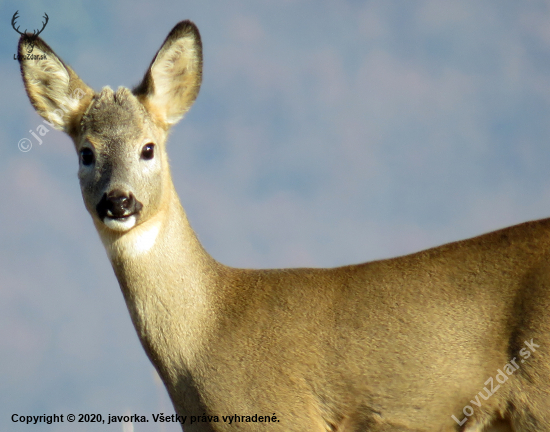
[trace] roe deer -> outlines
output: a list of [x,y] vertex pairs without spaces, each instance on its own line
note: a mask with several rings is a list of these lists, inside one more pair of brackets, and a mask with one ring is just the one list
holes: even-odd
[[[34,49],[42,60],[20,59],[23,81],[32,105],[43,118],[72,137],[79,160],[78,176],[84,201],[110,259],[140,341],[164,383],[186,431],[277,431],[281,432],[438,431],[480,431],[498,424],[516,431],[550,431],[550,219],[534,221],[402,257],[330,269],[303,268],[254,270],[226,267],[209,256],[198,241],[181,206],[172,181],[165,146],[168,131],[192,105],[201,85],[202,45],[196,25],[185,20],[174,27],[153,60],[141,83],[133,89],[106,87],[96,94],[38,37]],[[18,53],[23,54],[27,36],[21,36]]]

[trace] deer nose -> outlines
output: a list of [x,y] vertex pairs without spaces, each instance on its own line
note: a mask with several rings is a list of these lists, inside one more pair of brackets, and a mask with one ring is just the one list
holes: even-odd
[[115,190],[105,193],[96,207],[97,212],[101,219],[107,217],[114,218],[114,219],[127,217],[139,212],[142,208],[142,204],[137,200],[131,192],[127,193],[120,190]]
[[131,209],[135,200],[132,195],[127,196],[123,194],[122,195],[116,194],[107,197],[107,215],[115,218],[122,217],[128,213]]

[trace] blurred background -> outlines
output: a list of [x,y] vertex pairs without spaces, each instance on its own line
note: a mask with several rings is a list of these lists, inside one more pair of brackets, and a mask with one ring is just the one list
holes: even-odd
[[[529,220],[550,216],[550,1],[387,0],[371,1],[185,1],[179,0],[1,1],[0,6],[0,266],[0,431],[73,431],[174,432],[180,429],[169,424],[101,425],[83,423],[27,426],[10,422],[12,414],[24,415],[97,413],[107,415],[170,413],[174,411],[138,341],[113,272],[81,198],[77,177],[77,157],[69,137],[51,129],[39,144],[32,134],[41,123],[25,94],[15,55],[18,35],[11,26],[11,18],[18,9],[20,30],[40,28],[45,11],[50,19],[41,36],[93,89],[137,85],[168,32],[179,20],[192,19],[201,31],[204,49],[204,83],[194,107],[172,133],[169,145],[174,181],[191,222],[207,250],[222,263],[242,267],[335,266],[404,254]],[[28,152],[19,151],[18,143],[27,138],[33,145]]]

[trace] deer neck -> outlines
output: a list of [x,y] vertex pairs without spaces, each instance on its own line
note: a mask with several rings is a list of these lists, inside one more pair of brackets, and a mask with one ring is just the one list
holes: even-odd
[[176,371],[183,367],[189,368],[193,359],[202,350],[201,342],[207,339],[207,333],[214,328],[219,295],[217,291],[221,277],[222,266],[209,256],[199,242],[189,223],[173,186],[170,181],[168,204],[154,217],[123,234],[114,233],[96,221],[96,226],[103,242],[121,288],[135,328],[147,353],[165,381],[177,380]]

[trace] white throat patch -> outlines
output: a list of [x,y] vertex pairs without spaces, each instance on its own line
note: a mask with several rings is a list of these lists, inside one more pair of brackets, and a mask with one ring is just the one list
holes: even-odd
[[129,257],[135,257],[147,253],[154,245],[160,231],[160,221],[152,223],[147,223],[134,227],[119,237],[113,238],[114,236],[107,232],[100,232],[100,237],[109,256],[118,255],[123,255]]
[[[134,238],[129,239],[133,244],[131,247],[135,254],[142,254],[148,251],[152,248],[156,241],[160,228],[159,224],[156,223],[146,229],[140,230],[139,228],[134,231],[138,232],[132,236]],[[130,235],[134,234],[134,232],[131,232]]]

